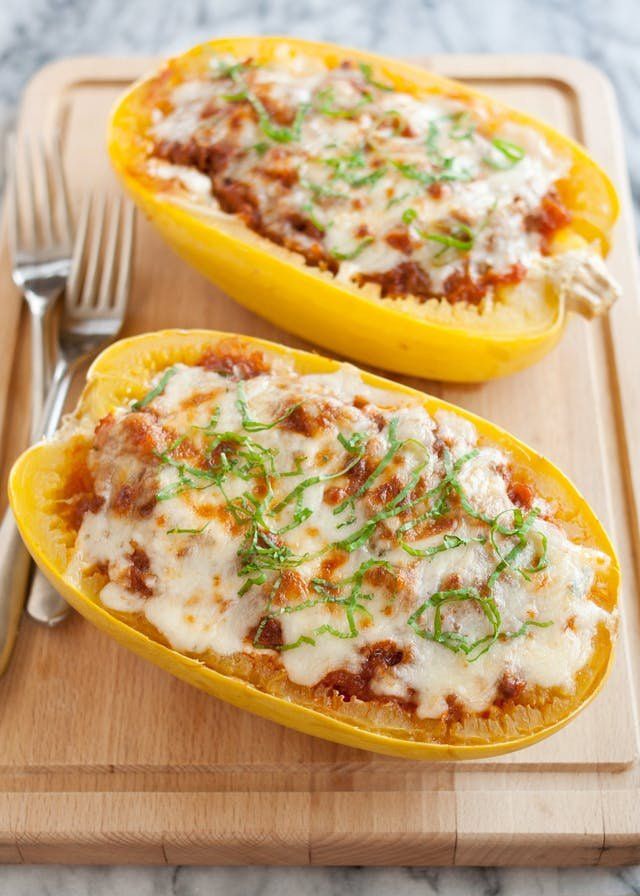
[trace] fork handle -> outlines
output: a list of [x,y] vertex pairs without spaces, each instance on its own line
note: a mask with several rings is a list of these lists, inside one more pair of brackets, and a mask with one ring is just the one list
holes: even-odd
[[26,589],[30,566],[30,557],[21,539],[11,511],[7,509],[0,525],[0,676],[4,672],[10,658],[16,637]]
[[[40,571],[36,568],[27,600],[27,613],[36,621],[51,626],[57,625],[65,619],[69,611],[69,606],[48,581]],[[58,425],[72,379],[72,369],[61,358],[56,364],[48,397],[42,414],[41,429],[44,438],[51,438]]]
[[[11,510],[7,509],[0,524],[0,676],[4,673],[13,650],[26,593],[31,564],[30,556],[22,541]],[[31,367],[32,385],[31,440],[35,441],[40,436],[45,420],[42,407],[49,376],[49,354],[46,339],[46,325],[47,307],[38,296],[28,294],[31,323]],[[61,616],[59,605],[62,600],[55,592],[55,604],[45,603],[43,583],[46,583],[46,594],[50,593],[51,587],[37,570],[33,580],[38,580],[38,605],[47,606],[47,612],[54,613],[57,605],[59,618],[64,618],[68,609],[67,604]],[[69,386],[68,381],[65,388],[65,371],[56,369],[59,391],[64,390],[60,400],[49,411],[49,416],[52,420],[57,411],[59,417]]]
[[42,413],[39,430],[39,437],[46,439],[51,439],[55,433],[60,421],[72,379],[73,370],[69,363],[60,358],[56,363],[46,401]]
[[26,292],[30,311],[31,329],[31,425],[30,434],[32,443],[39,438],[42,411],[48,387],[51,372],[49,359],[50,353],[47,341],[47,305],[37,295]]
[[[0,676],[4,673],[13,650],[25,597],[31,564],[30,556],[21,539],[11,510],[7,509],[0,524]],[[34,297],[29,303],[31,323],[31,365],[32,387],[31,432],[32,442],[40,435],[42,406],[49,374],[46,338],[46,305]]]

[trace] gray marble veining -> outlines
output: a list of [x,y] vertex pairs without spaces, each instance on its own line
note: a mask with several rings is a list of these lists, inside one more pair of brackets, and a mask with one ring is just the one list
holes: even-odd
[[[602,68],[614,84],[621,107],[636,206],[640,206],[640,105],[634,99],[640,84],[640,4],[633,0],[452,0],[207,0],[0,0],[0,133],[12,123],[21,91],[30,76],[44,64],[62,55],[174,52],[216,34],[283,33],[356,45],[394,55],[423,55],[438,52],[552,52],[579,56]],[[449,869],[93,868],[0,866],[0,896],[109,896],[133,893],[144,896],[344,896],[469,896],[640,896],[640,868],[602,869]]]
[[435,52],[549,52],[579,56],[600,67],[613,82],[622,110],[635,199],[640,204],[640,104],[633,101],[640,82],[640,9],[637,0],[437,0],[211,0],[91,0],[1,0],[0,11],[0,123],[10,121],[21,90],[32,73],[47,62],[62,55],[143,52],[172,53],[216,34],[287,33],[355,45],[390,54],[423,55]]
[[392,893],[396,896],[640,896],[640,875],[637,868],[606,869],[534,869],[356,868],[199,868],[195,867],[163,868],[95,868],[48,866],[32,867],[8,866],[0,869],[0,891],[3,896],[112,896],[116,894],[142,896],[387,896]]

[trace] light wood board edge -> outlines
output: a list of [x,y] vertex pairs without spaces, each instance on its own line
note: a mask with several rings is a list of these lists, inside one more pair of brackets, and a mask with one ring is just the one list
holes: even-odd
[[[574,790],[538,791],[529,772],[531,790],[500,792],[498,800],[491,800],[485,788],[473,790],[479,772],[454,771],[457,792],[386,793],[261,793],[257,794],[127,793],[0,793],[0,862],[97,862],[249,864],[522,864],[618,864],[640,859],[640,824],[637,769],[617,775],[598,773],[598,788],[582,777]],[[619,170],[624,170],[618,121],[609,85],[596,69],[571,58],[546,56],[434,56],[430,60],[437,70],[464,78],[545,78],[568,84],[582,101],[586,140],[598,158],[598,144],[614,139]],[[636,497],[640,489],[640,460],[628,447],[640,444],[640,376],[631,376],[628,359],[637,359],[637,303],[632,290],[622,311],[605,324],[610,355],[616,359],[614,391],[619,398],[618,420],[629,464],[627,474]],[[24,101],[44,106],[45,100],[79,82],[123,79],[153,66],[155,59],[126,60],[83,57],[55,62],[38,73],[28,87]],[[618,238],[637,278],[628,189],[622,191],[627,229]],[[17,324],[20,305],[16,302],[4,325]],[[632,530],[636,573],[638,556],[637,531]],[[0,395],[0,415],[5,411],[7,384]],[[183,813],[179,831],[172,828],[171,819]],[[596,117],[605,110],[609,133]],[[637,601],[631,614],[637,636]],[[10,369],[10,359],[3,358],[0,373]],[[309,831],[308,839],[299,837],[301,826]],[[636,505],[630,509],[637,528]],[[49,102],[49,114],[58,114]]]

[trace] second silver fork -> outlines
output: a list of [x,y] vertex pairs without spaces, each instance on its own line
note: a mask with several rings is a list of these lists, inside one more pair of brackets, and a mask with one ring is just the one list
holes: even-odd
[[43,438],[51,438],[58,424],[75,370],[116,338],[124,322],[130,286],[131,263],[133,248],[134,207],[131,203],[116,199],[108,223],[104,197],[95,202],[98,208],[91,228],[91,198],[85,201],[80,215],[71,273],[65,294],[64,308],[58,334],[58,349],[51,387],[44,407],[41,424]]
[[[9,243],[12,256],[12,278],[20,290],[29,309],[31,321],[31,440],[37,438],[43,403],[51,372],[50,341],[46,337],[51,310],[63,290],[71,268],[72,246],[72,226],[57,135],[53,151],[48,154],[42,139],[32,140],[25,136],[20,145],[20,165],[17,164],[17,148],[15,136],[6,143],[6,182]],[[11,515],[8,510],[0,525],[0,584],[3,593],[0,599],[0,674],[8,662],[24,600],[31,565],[29,555],[21,543]]]
[[47,323],[53,306],[63,291],[71,269],[73,243],[71,219],[58,137],[51,152],[47,152],[42,138],[34,140],[25,135],[20,145],[21,165],[17,165],[17,146],[15,138],[10,138],[7,147],[7,188],[9,219],[9,238],[12,257],[12,278],[22,293],[29,309],[31,326],[31,441],[38,437],[39,422],[51,374],[52,362],[50,357],[51,341],[47,336]]
[[[108,224],[104,197],[96,201],[97,210],[91,227],[91,198],[84,202],[79,219],[72,266],[65,294],[64,306],[58,330],[56,361],[51,384],[42,414],[41,433],[44,438],[51,438],[56,430],[75,371],[80,364],[94,355],[117,336],[123,324],[128,300],[133,242],[134,209],[130,202],[124,205],[120,199],[114,201]],[[37,569],[28,599],[27,611],[33,619],[54,626],[66,616],[69,606]]]
[[[55,432],[73,374],[79,365],[109,343],[118,335],[124,319],[129,290],[133,239],[134,209],[128,202],[123,210],[121,199],[115,202],[113,212],[107,216],[104,200],[99,201],[97,212],[92,216],[90,201],[86,200],[81,212],[74,249],[72,266],[59,330],[58,355],[54,372],[53,386],[46,401],[38,436],[51,437]],[[6,666],[16,637],[19,614],[24,599],[25,549],[20,540],[11,512],[7,510],[0,526],[0,668],[0,675]],[[48,599],[62,603],[63,599],[50,589]]]

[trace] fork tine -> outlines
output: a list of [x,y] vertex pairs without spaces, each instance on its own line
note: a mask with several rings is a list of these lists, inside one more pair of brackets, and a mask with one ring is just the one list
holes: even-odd
[[[25,228],[22,236],[24,240],[23,249],[35,249],[37,238],[37,220],[36,203],[34,179],[34,169],[32,148],[30,139],[26,134],[23,140],[23,155],[25,162],[23,169],[24,174],[23,179],[25,187],[26,198],[26,202],[22,207],[26,210],[25,219]],[[19,187],[17,187],[17,195],[19,195]],[[16,163],[16,172],[18,167]]]
[[124,315],[129,295],[131,272],[131,266],[134,244],[135,222],[135,206],[128,200],[124,206],[123,220],[122,224],[119,259],[120,259],[118,278],[112,302],[113,309],[116,314]]
[[102,194],[97,201],[97,213],[93,216],[94,222],[90,233],[88,256],[81,299],[81,303],[86,309],[95,305],[101,242],[105,219],[105,200]]
[[88,194],[83,198],[73,250],[71,269],[66,290],[65,301],[67,309],[72,310],[80,304],[83,278],[83,263],[85,255],[92,201],[92,195]]
[[62,161],[62,153],[60,133],[56,131],[53,140],[53,147],[50,157],[50,168],[56,194],[59,225],[59,237],[68,246],[72,246],[73,236],[72,220],[66,183]]
[[54,206],[49,175],[49,166],[44,142],[41,136],[36,141],[35,155],[36,157],[36,165],[42,193],[41,200],[38,204],[40,211],[39,217],[41,232],[44,242],[49,245],[53,242],[54,220]]
[[102,271],[96,308],[103,310],[108,309],[111,300],[114,277],[114,270],[119,228],[121,216],[122,199],[119,195],[112,204],[109,225],[107,229],[106,244],[102,261]]
[[20,228],[20,217],[19,204],[17,200],[16,169],[16,143],[15,134],[8,134],[5,145],[5,181],[7,190],[9,243],[12,256],[15,258],[18,248]]

